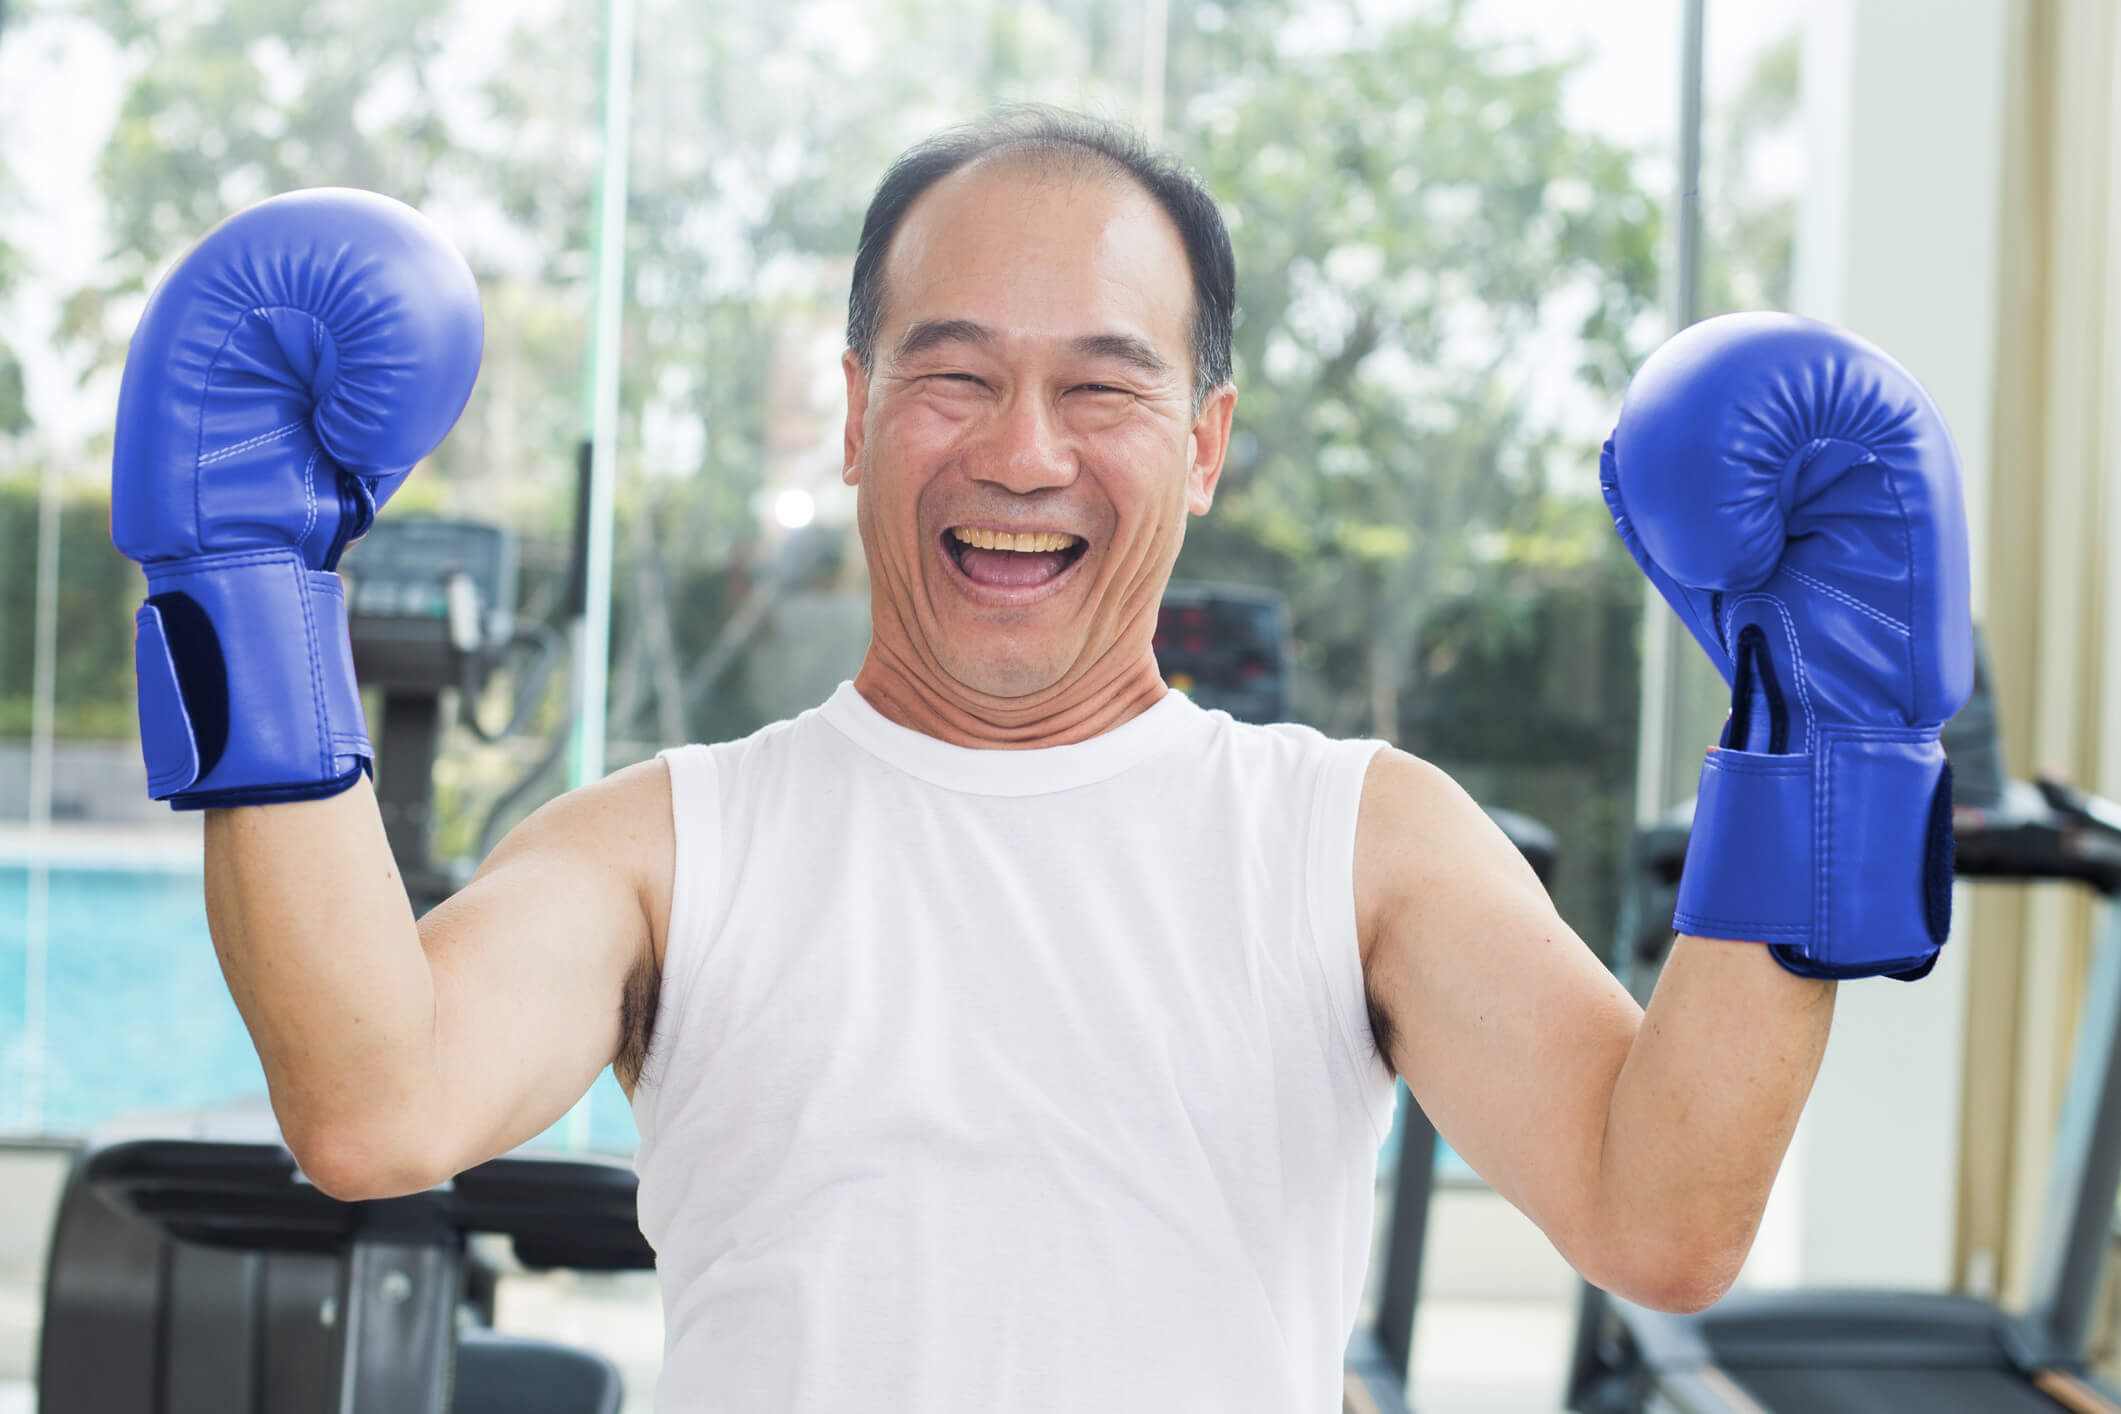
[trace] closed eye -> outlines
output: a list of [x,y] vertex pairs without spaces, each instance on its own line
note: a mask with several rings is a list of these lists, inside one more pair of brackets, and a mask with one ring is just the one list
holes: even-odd
[[1078,390],[1096,393],[1115,393],[1126,394],[1128,390],[1110,385],[1096,384],[1078,385]]

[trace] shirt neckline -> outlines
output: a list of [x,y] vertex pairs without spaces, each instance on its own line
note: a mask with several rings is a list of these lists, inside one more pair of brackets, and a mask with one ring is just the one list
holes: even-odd
[[1060,746],[1017,750],[969,748],[950,743],[891,721],[868,702],[849,679],[818,710],[825,721],[858,746],[886,764],[935,786],[962,793],[997,796],[1027,796],[1078,788],[1114,777],[1171,746],[1206,713],[1182,693],[1170,689],[1153,705],[1121,725],[1086,741]]

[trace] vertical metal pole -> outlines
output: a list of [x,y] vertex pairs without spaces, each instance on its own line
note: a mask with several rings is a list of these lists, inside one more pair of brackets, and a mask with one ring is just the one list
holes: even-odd
[[[630,149],[634,0],[605,0],[603,160],[593,242],[595,279],[594,322],[587,383],[590,462],[584,611],[576,632],[576,725],[570,769],[570,789],[604,776],[615,501],[616,451]],[[588,1147],[593,1090],[571,1109],[566,1126],[567,1147],[577,1150]]]
[[1433,1199],[1438,1131],[1404,1083],[1399,1086],[1402,1136],[1386,1246],[1386,1266],[1376,1314],[1376,1337],[1403,1391],[1410,1377],[1414,1322],[1419,1299],[1427,1227]]
[[61,527],[61,482],[55,459],[45,460],[40,481],[29,791],[30,852],[26,900],[23,1131],[35,1135],[44,1129],[48,937],[49,929],[49,840],[53,778],[56,660],[56,633]]
[[2102,900],[2096,953],[2083,992],[2073,1061],[2058,1123],[2040,1234],[2036,1245],[2029,1284],[2028,1318],[2042,1330],[2065,1359],[2085,1350],[2112,1245],[2117,1190],[2121,1190],[2121,904],[2110,898]]
[[595,283],[594,319],[588,383],[591,460],[586,597],[578,675],[580,700],[570,786],[580,786],[604,775],[620,355],[630,148],[633,0],[606,0],[602,170],[594,242]]
[[1683,0],[1678,187],[1677,196],[1677,243],[1674,255],[1676,277],[1672,297],[1674,331],[1684,329],[1700,319],[1701,212],[1699,190],[1701,168],[1705,0]]
[[[1676,616],[1650,585],[1643,585],[1641,630],[1642,660],[1635,817],[1637,829],[1650,825],[1693,790],[1706,744],[1685,737],[1683,729],[1688,720],[1685,665],[1690,660],[1683,650],[1688,640]],[[1671,329],[1676,334],[1701,318],[1701,242],[1700,181],[1706,0],[1680,0],[1682,30],[1674,236],[1666,287]],[[1576,1409],[1603,1372],[1598,1345],[1607,1307],[1605,1293],[1587,1281],[1583,1282],[1565,1395],[1568,1406]],[[1633,990],[1642,985],[1634,953],[1638,930],[1649,925],[1630,907],[1624,908],[1613,961]],[[1643,886],[1638,870],[1629,880],[1630,892]]]
[[1141,80],[1142,102],[1142,131],[1149,145],[1160,146],[1163,139],[1165,100],[1165,78],[1168,35],[1168,0],[1146,0],[1143,6],[1144,24],[1143,56]]
[[[1654,590],[1644,585],[1642,625],[1642,693],[1635,815],[1638,825],[1648,824],[1692,792],[1704,744],[1687,737],[1686,641],[1677,618]],[[1675,235],[1665,293],[1673,333],[1687,328],[1701,317],[1701,234],[1700,187],[1705,0],[1681,0],[1682,30]]]

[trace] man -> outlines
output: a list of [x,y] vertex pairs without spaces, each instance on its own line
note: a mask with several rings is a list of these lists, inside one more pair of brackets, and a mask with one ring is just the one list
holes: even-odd
[[[1441,770],[1382,745],[1233,723],[1166,690],[1150,648],[1157,607],[1191,516],[1210,511],[1232,425],[1230,247],[1212,203],[1182,171],[1105,126],[1038,112],[944,136],[896,164],[870,207],[850,297],[845,463],[872,580],[873,639],[858,676],[820,709],[736,743],[677,749],[552,802],[511,834],[461,893],[416,923],[386,848],[328,601],[337,551],[457,415],[476,365],[476,292],[417,217],[359,193],[299,193],[232,219],[187,259],[144,316],[121,401],[114,533],[151,575],[141,643],[143,733],[156,794],[206,809],[208,910],[227,981],[258,1046],[287,1142],[318,1186],[347,1198],[412,1192],[539,1135],[612,1063],[640,1121],[641,1223],[659,1252],[668,1336],[661,1409],[1332,1409],[1368,1254],[1374,1160],[1401,1074],[1453,1146],[1596,1283],[1668,1310],[1709,1304],[1737,1273],[1822,1053],[1834,994],[1796,929],[1778,948],[1681,936],[1646,1017],[1569,929],[1508,841]],[[1607,461],[1607,491],[1630,547],[1685,614],[1693,604],[1655,562],[1690,540],[1629,448],[1663,436],[1652,406]],[[1765,651],[1740,665],[1738,704],[1778,723],[1772,748],[1738,721],[1725,749],[1788,752],[1786,701]],[[1879,859],[1909,812],[1880,790]],[[1695,395],[1718,374],[1689,365],[1662,385]],[[1797,681],[1815,729],[1836,705]],[[1739,622],[1719,603],[1705,648]]]

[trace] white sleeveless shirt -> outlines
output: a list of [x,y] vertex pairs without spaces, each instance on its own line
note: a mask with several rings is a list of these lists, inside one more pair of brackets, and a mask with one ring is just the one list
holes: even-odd
[[845,683],[824,706],[735,742],[669,750],[677,862],[661,995],[647,1066],[635,1093],[640,1226],[657,1253],[667,1333],[656,1410],[794,1414],[1182,1414],[1330,1414],[1340,1408],[1340,1365],[1369,1258],[1377,1152],[1390,1125],[1395,1089],[1368,1030],[1354,913],[1353,846],[1361,783],[1378,741],[1333,741],[1306,727],[1241,725],[1174,692],[1115,730],[1077,745],[1022,751],[963,749],[892,723]]

